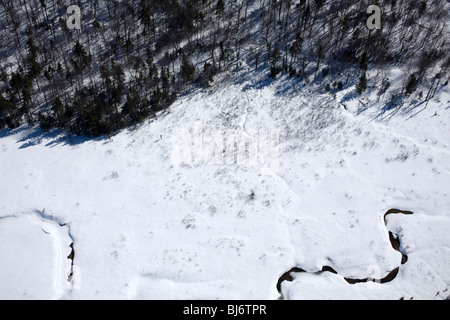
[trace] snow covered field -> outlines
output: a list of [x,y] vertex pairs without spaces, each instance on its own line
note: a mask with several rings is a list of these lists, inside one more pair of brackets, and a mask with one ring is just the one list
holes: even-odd
[[[123,132],[109,139],[89,140],[74,137],[72,141],[57,132],[48,133],[25,127],[12,131],[0,131],[0,299],[280,299],[444,299],[450,296],[450,147],[450,92],[448,87],[424,109],[417,101],[397,112],[384,111],[376,104],[362,113],[360,100],[342,95],[335,101],[329,96],[309,95],[291,88],[280,93],[279,82],[261,86],[254,82],[243,83],[192,94],[176,102],[169,112],[135,130]],[[366,282],[351,284],[344,279],[383,279],[398,267],[398,275],[388,283]],[[308,271],[292,274],[293,281],[282,281],[280,293],[276,287],[281,276],[295,267]],[[392,247],[389,231],[400,240],[400,250],[409,260],[401,265],[402,254]],[[384,213],[393,208],[411,211],[413,215],[389,215],[384,222]],[[328,266],[337,272],[316,273]],[[237,153],[228,137],[236,137]],[[252,158],[256,149],[261,157]],[[346,109],[336,101],[345,101]]]

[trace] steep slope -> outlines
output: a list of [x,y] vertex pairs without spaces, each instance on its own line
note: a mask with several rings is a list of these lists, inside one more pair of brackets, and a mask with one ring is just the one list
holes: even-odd
[[[100,136],[113,134],[142,122],[171,105],[176,99],[193,90],[209,87],[217,75],[238,74],[252,69],[265,74],[268,81],[289,75],[290,80],[331,96],[341,94],[351,88],[356,88],[357,95],[372,92],[390,108],[401,106],[416,98],[429,100],[449,78],[450,67],[448,22],[450,3],[442,0],[425,1],[381,0],[377,2],[380,9],[381,31],[367,28],[372,0],[347,0],[339,1],[311,0],[202,0],[78,1],[75,7],[71,1],[22,1],[2,0],[0,4],[0,114],[0,128],[16,128],[26,124],[46,129],[59,128],[72,135]],[[401,86],[391,86],[399,77]]]

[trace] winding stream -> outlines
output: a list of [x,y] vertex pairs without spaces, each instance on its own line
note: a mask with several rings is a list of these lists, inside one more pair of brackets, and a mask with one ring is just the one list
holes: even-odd
[[[295,267],[291,269],[282,275],[279,279],[277,283],[277,289],[280,294],[281,298],[279,299],[283,299],[282,289],[281,286],[284,281],[292,282],[294,280],[293,273],[307,273],[319,275],[325,272],[329,272],[338,275],[338,272],[331,267],[325,266],[320,271],[314,272],[308,272],[303,269],[299,267]],[[385,277],[381,279],[368,278],[364,279],[356,279],[344,277],[344,280],[348,283],[353,285],[353,284],[369,282],[386,283],[393,281],[397,276],[401,267],[399,266],[392,271]],[[389,238],[393,249],[401,253],[402,255],[401,265],[403,265],[408,261],[408,257],[404,251],[402,247],[401,242],[399,235],[392,233],[394,232],[389,231]],[[397,214],[412,215],[414,212],[396,209],[392,209],[387,211],[384,215],[384,221],[387,228],[387,216],[393,214]]]

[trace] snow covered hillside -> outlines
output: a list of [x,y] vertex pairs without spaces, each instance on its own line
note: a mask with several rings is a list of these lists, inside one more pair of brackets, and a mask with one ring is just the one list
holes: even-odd
[[[257,75],[244,75],[245,81],[230,81],[230,85],[215,85],[210,89],[190,94],[174,103],[167,112],[131,131],[124,131],[108,139],[69,138],[57,131],[46,132],[26,126],[0,131],[0,299],[419,299],[445,299],[449,297],[450,275],[450,147],[450,90],[448,85],[426,106],[415,100],[401,109],[386,110],[373,101],[369,109],[362,109],[367,101],[342,90],[334,101],[329,94],[322,96],[284,81],[261,82]],[[385,215],[392,209],[413,213]]]

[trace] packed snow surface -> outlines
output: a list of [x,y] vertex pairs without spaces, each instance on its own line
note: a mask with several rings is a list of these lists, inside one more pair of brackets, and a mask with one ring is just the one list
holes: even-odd
[[[363,102],[351,95],[314,95],[294,87],[284,90],[277,85],[246,82],[194,93],[181,99],[155,120],[105,139],[68,138],[59,132],[45,132],[27,127],[0,132],[0,298],[13,299],[301,299],[444,299],[450,296],[450,147],[450,96],[448,87],[426,107],[415,100],[400,110],[385,110],[375,102],[370,109],[362,110]],[[398,267],[398,275],[388,283],[373,282],[350,284],[345,279],[383,278]],[[281,282],[281,293],[276,289],[279,278],[295,266],[308,272],[292,274],[293,280]],[[401,265],[402,253],[393,249],[388,232],[399,238],[402,252],[408,256],[408,261]],[[413,215],[389,215],[384,222],[384,214],[392,208],[411,211]],[[318,272],[325,266],[332,268],[338,273]]]

